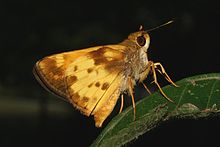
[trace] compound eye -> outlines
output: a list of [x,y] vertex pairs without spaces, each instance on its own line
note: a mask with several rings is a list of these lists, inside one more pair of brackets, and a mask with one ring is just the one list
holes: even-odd
[[138,45],[142,47],[143,46],[146,44],[146,40],[144,36],[143,35],[138,37],[137,36],[137,41]]

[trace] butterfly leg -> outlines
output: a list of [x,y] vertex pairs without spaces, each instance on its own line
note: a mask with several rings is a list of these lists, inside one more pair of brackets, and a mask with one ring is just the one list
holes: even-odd
[[146,85],[142,82],[142,84],[147,92],[150,94],[151,94],[151,92]]
[[[168,82],[170,82],[173,86],[178,87],[180,87],[174,83],[168,75],[165,70],[161,63],[157,62],[158,63],[154,63],[154,65],[158,72],[159,71],[163,76],[164,74],[164,76]],[[158,66],[162,69],[160,71],[157,66]]]
[[157,80],[156,70],[155,67],[155,63],[151,61],[148,63],[150,64],[153,75],[154,81],[153,81],[157,86],[159,89],[161,93],[168,101],[173,102],[163,91]]
[[136,109],[134,97],[133,93],[134,93],[133,89],[134,85],[133,85],[131,77],[129,77],[128,80],[128,86],[129,94],[131,95],[133,108],[134,114],[134,121],[136,117]]
[[[151,70],[151,63],[147,65],[149,66],[146,67],[146,69],[144,69],[142,73],[141,72],[139,82],[142,83],[142,84],[147,92],[150,94],[151,94],[150,90],[148,88],[143,82],[147,77],[149,73]],[[150,60],[150,62],[151,62],[151,61]]]
[[120,113],[121,113],[123,108],[124,102],[124,97],[122,93],[121,98],[121,106],[119,112]]

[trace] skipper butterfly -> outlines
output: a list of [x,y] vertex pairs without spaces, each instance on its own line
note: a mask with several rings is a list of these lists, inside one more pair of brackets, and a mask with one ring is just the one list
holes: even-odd
[[[140,26],[140,30],[129,35],[125,40],[118,44],[98,46],[80,50],[72,51],[51,55],[44,58],[37,62],[33,70],[35,76],[42,85],[51,92],[63,98],[72,104],[77,109],[87,116],[93,115],[94,117],[96,127],[101,127],[104,121],[112,111],[120,95],[122,100],[121,105],[120,112],[122,111],[123,103],[123,94],[127,93],[131,96],[134,109],[134,119],[135,117],[135,105],[133,88],[137,81],[143,84],[146,90],[150,92],[147,87],[143,82],[151,72],[153,77],[154,81],[162,95],[168,100],[172,102],[162,90],[157,80],[156,71],[163,75],[168,82],[175,86],[177,86],[170,78],[161,64],[148,60],[147,53],[150,42],[149,31],[144,31]],[[169,22],[163,25],[171,23]],[[158,27],[164,26],[162,25]]]

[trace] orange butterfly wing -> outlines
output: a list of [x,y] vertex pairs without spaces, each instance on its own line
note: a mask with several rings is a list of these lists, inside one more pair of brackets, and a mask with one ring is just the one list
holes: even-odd
[[103,46],[95,47],[77,51],[68,52],[60,54],[56,54],[51,56],[46,57],[36,63],[34,70],[36,76],[42,84],[46,88],[53,93],[61,97],[66,99],[70,102],[85,115],[89,116],[90,114],[94,115],[97,127],[101,126],[103,122],[113,109],[116,103],[121,91],[121,84],[123,80],[123,72],[125,69],[125,47],[121,45],[111,45],[107,46]]
[[96,50],[100,48],[101,47],[92,47],[94,48],[89,48],[85,50],[72,51],[58,54],[53,54],[55,55],[48,56],[42,59],[36,63],[33,69],[33,72],[36,78],[43,87],[54,94],[62,98],[67,98],[68,96],[66,89],[66,83],[64,79],[65,75],[65,71],[69,64],[73,62],[74,60],[90,51]]

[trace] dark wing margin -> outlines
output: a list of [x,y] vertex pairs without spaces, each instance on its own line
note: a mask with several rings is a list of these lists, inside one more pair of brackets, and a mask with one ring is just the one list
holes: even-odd
[[64,83],[59,83],[63,85],[59,87],[62,87],[63,86],[62,90],[59,90],[61,89],[57,87],[52,84],[51,83],[46,77],[45,73],[42,72],[40,66],[39,68],[39,63],[43,60],[41,60],[37,62],[33,68],[32,73],[33,71],[34,76],[37,80],[41,86],[49,92],[56,96],[57,96],[63,100],[69,102],[68,97],[67,99],[68,95],[66,92],[66,91],[65,81],[62,82]]

